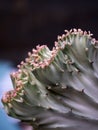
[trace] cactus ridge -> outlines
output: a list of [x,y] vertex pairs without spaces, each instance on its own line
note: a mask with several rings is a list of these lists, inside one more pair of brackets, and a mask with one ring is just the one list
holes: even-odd
[[55,45],[51,51],[46,45],[38,46],[30,52],[28,54],[28,58],[27,58],[18,65],[18,71],[11,74],[11,77],[14,89],[8,92],[2,97],[2,101],[6,110],[7,114],[13,117],[21,120],[27,122],[32,125],[34,129],[43,130],[83,130],[97,130],[98,126],[98,67],[98,41],[95,40],[90,32],[83,31],[80,29],[73,29],[69,31],[65,30],[65,34],[58,36],[57,41],[55,41]]

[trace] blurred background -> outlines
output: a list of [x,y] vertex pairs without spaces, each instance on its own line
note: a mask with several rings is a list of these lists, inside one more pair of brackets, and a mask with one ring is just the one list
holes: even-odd
[[[32,50],[30,49],[34,48],[38,44],[42,45],[43,44],[47,44],[49,48],[53,48],[54,42],[57,38],[57,35],[61,35],[64,31],[65,29],[78,28],[89,31],[89,30],[93,33],[95,38],[98,39],[98,1],[96,0],[43,0],[37,1],[31,0],[0,0],[0,97],[1,98],[3,93],[7,90],[12,89],[12,85],[10,80],[9,73],[16,70],[16,65],[20,63],[21,60],[24,60],[27,55],[27,52]],[[24,129],[29,130],[30,128],[25,127],[23,128],[24,125],[20,125],[23,127],[18,127],[17,129],[15,125],[15,124],[19,124],[19,121],[7,117],[5,113],[4,110],[2,115],[2,113],[3,107],[1,103],[0,102],[1,109],[0,109],[2,116],[0,115],[0,123],[3,119],[2,117],[3,115],[5,120],[7,120],[11,126],[16,128],[12,128],[6,129],[8,130]],[[0,124],[0,130],[5,130],[2,123],[1,123]]]
[[30,0],[0,0],[0,59],[13,61],[12,62],[17,65],[21,60],[23,60],[28,51],[29,51],[33,48],[38,44],[46,44],[50,47],[52,47],[54,43],[54,42],[57,38],[57,35],[59,35],[63,33],[65,29],[78,28],[80,28],[84,30],[89,30],[93,33],[95,38],[98,38],[98,1],[92,0],[40,0],[42,1],[34,0],[36,1]]

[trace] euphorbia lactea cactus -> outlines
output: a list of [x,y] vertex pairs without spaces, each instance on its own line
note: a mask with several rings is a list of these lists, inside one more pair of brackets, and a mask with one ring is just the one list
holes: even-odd
[[46,45],[40,46],[39,45],[34,49],[28,53],[28,58],[26,58],[24,62],[22,61],[18,68],[19,68],[17,72],[11,74],[12,83],[15,89],[8,92],[3,96],[2,101],[4,105],[6,111],[8,115],[26,122],[33,126],[34,130],[88,130],[86,129],[93,130],[98,130],[98,42],[93,38],[91,33],[85,31],[73,29],[69,31],[64,31],[67,33],[57,37],[59,38],[55,43],[55,45],[51,51]]

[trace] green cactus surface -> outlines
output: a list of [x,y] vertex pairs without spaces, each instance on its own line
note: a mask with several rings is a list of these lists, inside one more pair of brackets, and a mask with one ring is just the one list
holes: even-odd
[[30,52],[28,53],[28,57],[18,65],[18,71],[11,74],[11,77],[14,89],[8,92],[2,97],[2,101],[5,109],[8,115],[21,120],[28,123],[33,126],[33,130],[93,130],[98,130],[98,41],[95,40],[90,32],[83,31],[80,29],[73,29],[69,31],[65,30],[65,34],[59,36],[52,50],[49,49],[46,45],[38,46]]

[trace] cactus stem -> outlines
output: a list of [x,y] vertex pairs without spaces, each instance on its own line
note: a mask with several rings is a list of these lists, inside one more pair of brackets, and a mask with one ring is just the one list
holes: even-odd
[[14,88],[14,90],[9,91],[2,97],[2,101],[4,105],[5,109],[10,116],[17,118],[23,121],[27,122],[32,125],[34,130],[66,130],[84,130],[91,129],[98,130],[98,83],[97,85],[98,77],[98,41],[97,41],[91,37],[92,35],[89,30],[88,32],[78,29],[72,29],[70,30],[65,30],[66,33],[61,36],[58,36],[58,40],[55,41],[55,45],[51,51],[46,45],[38,46],[30,52],[28,52],[28,57],[18,65],[18,71],[11,74],[11,77]]
[[62,72],[64,72],[64,68],[63,70],[56,62],[53,62],[57,69],[61,71]]

